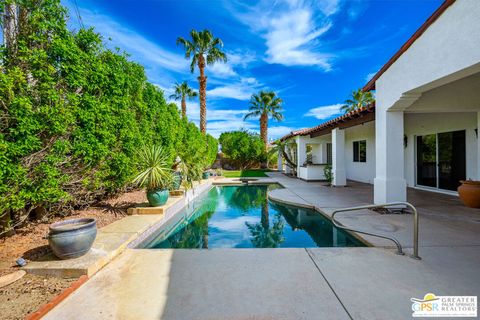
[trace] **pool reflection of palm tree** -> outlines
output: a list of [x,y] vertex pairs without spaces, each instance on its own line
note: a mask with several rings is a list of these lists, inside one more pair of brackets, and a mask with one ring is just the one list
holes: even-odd
[[260,208],[263,204],[267,202],[267,187],[263,186],[243,186],[241,187],[236,187],[231,196],[228,200],[228,205],[235,208],[239,209],[244,212],[246,212],[253,208]]
[[283,234],[284,224],[280,214],[275,215],[272,227],[270,227],[269,207],[268,198],[268,192],[267,188],[263,189],[262,187],[261,192],[261,196],[256,198],[260,200],[261,212],[261,218],[260,223],[252,224],[247,222],[245,223],[251,234],[251,241],[254,247],[259,248],[274,248],[279,246],[284,240]]
[[272,226],[270,227],[268,219],[268,215],[262,215],[262,219],[260,223],[253,224],[246,222],[246,225],[249,230],[251,234],[251,241],[254,247],[259,248],[276,248],[285,240],[283,236],[284,223],[279,214],[275,215]]

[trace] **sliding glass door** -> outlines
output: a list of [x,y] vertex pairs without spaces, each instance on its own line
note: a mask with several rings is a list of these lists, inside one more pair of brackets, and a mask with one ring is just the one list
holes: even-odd
[[465,179],[466,175],[466,159],[465,136],[465,130],[420,136],[416,136],[416,149],[417,153],[416,170],[417,185],[449,190],[456,190],[459,185],[459,181]]

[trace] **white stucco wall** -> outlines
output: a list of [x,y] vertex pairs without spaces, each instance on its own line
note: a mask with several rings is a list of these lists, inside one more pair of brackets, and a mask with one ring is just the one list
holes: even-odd
[[300,167],[298,173],[298,177],[302,179],[311,181],[320,180],[325,180],[324,169],[325,165],[309,165],[305,167]]
[[472,112],[470,113],[430,113],[426,114],[408,113],[404,114],[404,122],[405,134],[408,140],[407,147],[404,151],[405,160],[404,163],[405,178],[408,186],[415,186],[415,171],[416,165],[415,144],[416,136],[461,130],[466,130],[466,172],[467,178],[480,179],[477,171],[478,163],[478,152],[477,148],[478,142],[475,131],[477,127],[477,113]]
[[480,14],[480,0],[460,0],[451,5],[397,60],[376,82],[377,108],[381,110],[390,108],[401,99],[402,95],[404,100],[417,99],[415,95],[439,86],[465,77],[480,71],[480,52],[479,48],[480,38],[479,18]]
[[[351,180],[373,184],[375,176],[375,122],[372,121],[367,123],[345,129],[345,156],[346,176],[348,180]],[[353,141],[366,140],[367,153],[366,162],[353,162]]]

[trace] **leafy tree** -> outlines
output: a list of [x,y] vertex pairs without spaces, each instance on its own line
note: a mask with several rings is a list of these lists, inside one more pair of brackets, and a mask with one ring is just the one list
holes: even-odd
[[[87,206],[112,194],[123,191],[129,185],[135,173],[139,146],[159,145],[172,156],[167,161],[170,165],[177,154],[194,152],[195,161],[202,160],[202,165],[207,166],[214,161],[217,142],[211,136],[203,135],[194,124],[182,119],[175,104],[167,104],[162,92],[148,82],[142,65],[129,61],[128,55],[118,50],[107,49],[100,35],[92,29],[81,29],[76,32],[69,31],[66,24],[67,12],[58,0],[16,0],[20,10],[19,28],[14,47],[0,49],[0,219],[3,229],[10,230],[30,217],[46,211],[50,214],[68,211],[75,208]],[[4,9],[4,3],[0,3],[0,15]]]
[[187,81],[183,81],[185,82],[175,84],[175,90],[174,94],[170,95],[170,99],[181,100],[181,107],[182,117],[186,119],[186,99],[192,99],[198,95],[196,91],[190,87],[188,85]]
[[190,34],[191,40],[188,40],[181,37],[177,38],[177,45],[181,44],[184,46],[186,59],[191,59],[190,69],[193,74],[196,65],[198,67],[200,74],[199,78],[200,112],[200,129],[202,133],[206,133],[206,94],[207,78],[205,75],[205,69],[206,65],[212,65],[216,62],[220,61],[227,62],[227,55],[220,49],[223,45],[222,41],[218,38],[214,37],[210,31],[206,29],[202,31],[191,30]]
[[364,92],[360,87],[360,89],[353,91],[352,90],[351,96],[349,99],[345,100],[344,105],[340,109],[346,113],[365,107],[374,102],[375,100],[371,92]]
[[221,134],[219,140],[223,154],[241,169],[250,168],[266,160],[266,155],[262,141],[258,135],[256,134],[245,131],[233,131],[231,132],[226,132]]
[[268,140],[268,122],[269,118],[279,121],[283,121],[283,116],[281,107],[282,101],[273,91],[261,91],[257,94],[252,95],[250,102],[249,113],[245,114],[244,120],[251,118],[260,118],[260,135],[264,143],[264,149],[267,150]]

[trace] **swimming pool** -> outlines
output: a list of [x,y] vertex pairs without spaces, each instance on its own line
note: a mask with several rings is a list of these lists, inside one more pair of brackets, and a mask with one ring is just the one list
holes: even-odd
[[277,185],[249,185],[245,186],[215,186],[209,191],[192,202],[188,208],[183,209],[152,235],[148,237],[140,247],[147,248],[256,248],[272,248],[283,247],[292,248],[315,247],[341,247],[364,246],[364,244],[351,235],[334,227],[330,221],[322,215],[311,209],[290,206],[268,201],[268,192],[281,187]]

